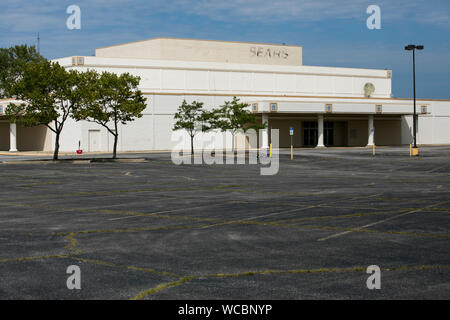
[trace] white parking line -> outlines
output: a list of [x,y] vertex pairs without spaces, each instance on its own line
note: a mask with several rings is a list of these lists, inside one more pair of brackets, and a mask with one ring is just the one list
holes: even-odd
[[[355,231],[356,231],[360,230],[380,224],[400,217],[413,213],[414,213],[426,210],[426,209],[434,207],[450,202],[450,201],[444,201],[446,202],[442,202],[425,207],[414,210],[388,218],[372,223],[359,227],[355,228]],[[322,238],[317,241],[323,241],[335,238],[354,232],[354,231],[347,231],[336,234],[323,238]]]
[[131,218],[143,217],[167,213],[171,213],[184,210],[189,210],[203,208],[209,208],[213,206],[217,206],[227,204],[225,203],[218,203],[214,204],[211,204],[193,207],[184,208],[180,208],[176,209],[163,211],[148,213],[142,212],[140,213],[136,212],[136,214],[131,214],[124,217],[109,219],[107,220],[112,221],[121,220]]
[[445,165],[437,168],[435,168],[431,170],[427,171],[427,173],[432,173],[444,168],[450,165],[448,164]]
[[294,209],[283,211],[279,211],[264,215],[261,216],[251,217],[243,219],[230,221],[210,226],[206,226],[199,229],[204,229],[212,227],[215,227],[219,225],[225,225],[232,224],[238,221],[248,221],[271,216],[288,213],[302,211],[314,208],[319,208],[324,205],[329,205],[342,201],[349,201],[362,198],[370,198],[379,196],[382,194],[373,194],[375,195],[365,196],[361,196],[355,197],[348,199],[339,199],[329,202],[321,204],[307,206],[307,207],[296,208]]

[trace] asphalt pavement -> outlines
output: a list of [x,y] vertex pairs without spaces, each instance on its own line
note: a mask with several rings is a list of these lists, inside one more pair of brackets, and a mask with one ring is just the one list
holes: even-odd
[[[142,162],[33,162],[22,160],[47,160],[48,156],[0,156],[0,285],[0,299],[304,299],[450,299],[450,147],[424,147],[419,158],[411,158],[407,147],[377,149],[376,157],[370,149],[296,150],[294,160],[290,160],[289,151],[281,151],[278,175],[261,176],[260,165],[206,165],[174,165],[169,153],[127,154],[119,157],[130,159],[140,158]],[[381,290],[369,290],[366,284],[368,277],[367,266],[378,265],[381,270]],[[67,268],[72,265],[79,266],[81,273],[81,290],[69,290]],[[107,158],[107,154],[95,157]]]

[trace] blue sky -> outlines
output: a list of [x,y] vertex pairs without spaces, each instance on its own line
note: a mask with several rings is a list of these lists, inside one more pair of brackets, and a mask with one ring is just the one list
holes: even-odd
[[[0,13],[0,47],[8,47],[15,44],[36,44],[37,31],[41,33],[41,52],[47,59],[76,55],[94,55],[94,48],[155,37],[174,37],[303,45],[305,65],[393,69],[393,92],[396,97],[408,98],[412,96],[411,63],[411,53],[404,52],[404,46],[410,43],[425,45],[425,50],[417,55],[417,95],[421,98],[435,98],[450,99],[450,0],[444,0],[292,0],[117,0],[85,0],[77,1],[55,0],[2,0],[2,9]],[[70,30],[66,29],[67,7],[74,4],[81,8],[82,30]],[[377,5],[381,8],[382,30],[369,30],[366,26],[367,15],[366,10],[369,5]]]

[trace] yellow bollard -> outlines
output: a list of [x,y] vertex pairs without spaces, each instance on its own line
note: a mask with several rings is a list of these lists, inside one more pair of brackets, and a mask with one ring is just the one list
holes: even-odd
[[269,156],[272,157],[272,143],[270,143],[270,147]]
[[376,147],[374,143],[373,145],[373,156],[377,155],[376,154]]
[[291,144],[291,160],[293,160],[293,147]]

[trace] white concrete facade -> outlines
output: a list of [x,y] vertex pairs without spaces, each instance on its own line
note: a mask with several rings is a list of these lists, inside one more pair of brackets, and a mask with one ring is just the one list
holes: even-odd
[[302,64],[302,47],[298,46],[235,42],[228,42],[205,40],[161,38],[147,40],[134,42],[122,45],[118,45],[101,48],[96,49],[96,57],[107,58],[147,59],[158,60],[192,61],[205,62],[234,63],[281,65],[286,65],[297,66]]
[[[125,72],[141,77],[140,89],[148,100],[143,117],[119,128],[118,151],[171,150],[177,142],[171,141],[174,114],[185,98],[188,102],[201,100],[208,109],[218,107],[235,96],[252,105],[256,104],[261,121],[268,122],[270,128],[263,132],[262,147],[267,148],[270,138],[270,129],[280,129],[280,139],[289,134],[285,127],[296,126],[295,145],[300,146],[308,145],[308,141],[314,141],[318,146],[327,145],[369,146],[379,143],[386,145],[410,144],[412,137],[411,129],[413,106],[412,100],[392,98],[391,82],[392,71],[385,70],[302,66],[301,47],[256,44],[248,43],[185,41],[170,39],[157,39],[99,49],[96,57],[71,57],[54,60],[68,69],[106,71],[120,74]],[[450,144],[450,101],[417,100],[417,110],[419,115],[418,144]],[[77,149],[79,140],[84,151],[112,151],[112,137],[104,128],[89,122],[75,122],[70,119],[61,136],[61,151],[73,152]],[[316,122],[317,135],[308,140],[308,122]],[[291,60],[285,61],[277,55],[284,50],[289,50]],[[369,96],[364,88],[367,83],[372,83],[376,90]],[[262,55],[255,57],[255,47]],[[201,138],[197,138],[197,147],[201,146]],[[330,132],[340,132],[334,133],[334,138],[330,138]],[[276,103],[276,111],[270,108]],[[225,59],[228,52],[231,59]],[[231,134],[227,143],[231,144]],[[146,54],[153,59],[146,59]]]

